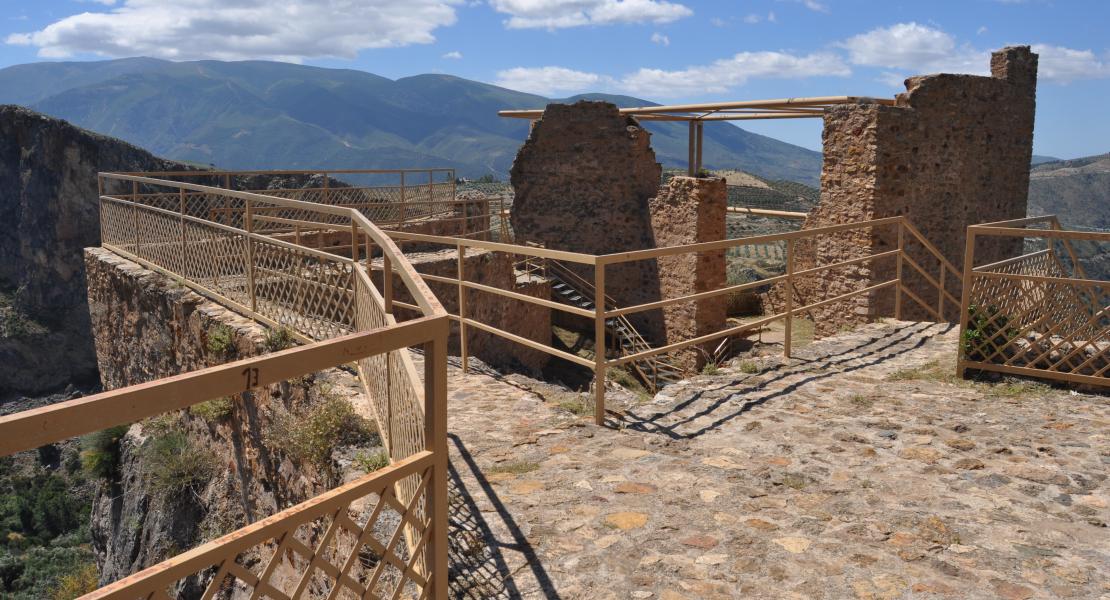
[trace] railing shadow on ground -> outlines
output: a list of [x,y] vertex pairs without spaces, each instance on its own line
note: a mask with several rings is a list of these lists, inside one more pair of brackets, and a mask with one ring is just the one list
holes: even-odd
[[[449,592],[452,598],[483,599],[515,599],[524,597],[503,554],[504,550],[520,553],[540,589],[528,591],[530,597],[536,596],[554,600],[560,599],[553,583],[528,540],[490,483],[481,472],[462,440],[454,434],[447,434],[462,460],[457,466],[453,460],[449,465],[450,547]],[[461,477],[466,472],[479,484],[480,492],[491,504],[512,538],[511,542],[499,540],[479,509],[476,500]]]
[[[676,440],[697,438],[718,429],[725,424],[774,399],[783,397],[808,384],[875,365],[924,346],[928,341],[957,327],[953,324],[948,324],[936,334],[926,336],[920,335],[935,324],[929,322],[898,326],[891,334],[878,340],[867,340],[846,352],[809,359],[798,357],[777,366],[773,377],[752,382],[753,376],[733,379],[719,386],[700,389],[689,398],[663,411],[641,417],[634,412],[610,416],[611,426],[617,427],[623,423],[628,429],[639,432],[660,434]],[[765,395],[746,399],[737,409],[721,416],[703,427],[689,431],[682,431],[683,426],[710,415],[737,399],[765,390]],[[664,423],[665,419],[693,406],[707,395],[721,390],[732,390],[696,412],[671,423]],[[801,374],[807,374],[804,378],[777,389],[768,389],[771,385]],[[915,337],[920,338],[910,345],[902,345]],[[876,346],[860,354],[856,352],[872,345]]]

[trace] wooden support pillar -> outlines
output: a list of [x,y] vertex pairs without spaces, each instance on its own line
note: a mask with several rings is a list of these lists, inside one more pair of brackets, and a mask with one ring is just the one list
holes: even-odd
[[426,549],[426,573],[431,575],[433,588],[428,596],[437,600],[446,600],[448,596],[448,544],[448,458],[447,435],[447,320],[443,317],[441,329],[432,341],[424,344],[425,368],[424,379],[424,427],[425,449],[434,454],[435,459],[427,494],[428,514],[431,519],[431,530]]
[[246,234],[246,245],[247,283],[249,292],[250,304],[251,311],[257,311],[257,302],[255,280],[253,237],[253,214],[251,201],[248,197],[245,201],[245,212],[244,217]]
[[692,120],[688,122],[689,129],[688,152],[688,175],[692,177],[696,175],[696,132],[697,126],[695,121]]
[[945,288],[946,266],[943,260],[941,262],[940,267],[938,291],[938,314],[940,319],[944,320],[944,296]]
[[703,134],[704,124],[701,120],[697,121],[696,134],[696,162],[695,175],[702,170],[703,162]]
[[180,267],[177,272],[183,277],[188,279],[186,255],[187,246],[186,245],[186,228],[185,224],[186,202],[186,194],[184,188],[179,188],[179,198],[180,212],[179,216],[180,226],[180,239],[181,249],[178,256]]
[[325,204],[331,204],[330,199],[330,186],[328,173],[325,172],[323,175],[324,201]]
[[595,411],[594,417],[596,425],[604,425],[605,419],[606,348],[605,341],[605,263],[597,263],[595,267],[595,343],[594,388]]
[[902,310],[904,281],[902,281],[903,269],[903,256],[905,252],[905,226],[903,222],[899,221],[898,226],[898,236],[897,240],[898,248],[898,253],[896,256],[896,271],[895,278],[898,282],[895,286],[895,319],[902,320]]
[[[960,324],[959,340],[964,340],[969,323],[968,310],[969,306],[974,253],[976,232],[974,226],[967,228],[962,278],[961,303],[959,312]],[[967,358],[964,351],[964,344],[958,344],[958,350],[956,376],[962,378],[965,372],[965,362]]]
[[392,289],[393,285],[392,266],[390,258],[383,247],[383,266],[382,293],[384,301],[384,306],[386,314],[392,314],[393,310],[393,296]]
[[793,301],[794,287],[793,283],[794,261],[794,239],[787,240],[786,251],[786,271],[785,294],[785,315],[784,338],[784,358],[790,358],[792,350],[792,333]]
[[464,281],[466,248],[460,243],[457,246],[457,263],[459,327],[459,338],[461,363],[464,374],[468,373],[468,359],[466,317],[467,310],[466,295],[467,297],[466,289],[463,284]]
[[406,208],[405,204],[406,196],[406,190],[405,171],[400,171],[400,207],[399,224],[404,225],[406,218]]

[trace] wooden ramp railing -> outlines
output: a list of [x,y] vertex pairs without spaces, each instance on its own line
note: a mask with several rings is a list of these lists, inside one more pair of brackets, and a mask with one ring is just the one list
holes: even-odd
[[[969,370],[991,371],[1100,386],[1110,386],[1110,281],[1089,278],[1076,249],[1077,244],[1093,244],[1092,257],[1107,252],[1110,233],[1064,230],[1054,215],[972,226],[968,228],[962,306],[960,354],[957,369],[961,377]],[[999,247],[1017,248],[1023,254],[977,266],[975,256],[984,254],[984,246],[990,246],[997,257]]]
[[[202,294],[269,325],[290,327],[304,346],[0,418],[0,453],[7,454],[170,411],[336,366],[355,364],[392,465],[97,590],[86,598],[167,598],[184,594],[208,599],[230,593],[276,598],[397,597],[402,595],[447,598],[446,312],[388,236],[356,210],[134,175],[101,174],[102,246],[173,278]],[[357,256],[345,258],[283,242],[254,231],[256,207],[323,227],[341,226],[350,232],[353,249],[378,247],[415,300],[418,318],[398,324]],[[202,202],[242,208],[238,226],[216,223],[189,212]],[[408,348],[424,348],[424,381],[417,375]],[[144,198],[164,202],[168,195],[177,196],[177,211],[144,203]]]

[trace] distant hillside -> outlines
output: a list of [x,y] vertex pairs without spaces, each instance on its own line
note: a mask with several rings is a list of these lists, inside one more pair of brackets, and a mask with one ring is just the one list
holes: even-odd
[[[447,75],[421,75],[393,80],[357,70],[331,69],[265,61],[224,62],[216,61],[173,62],[144,58],[105,61],[25,64],[0,70],[0,102],[21,104],[103,134],[114,136],[174,159],[231,168],[271,168],[449,166],[472,178],[488,173],[504,178],[528,129],[527,121],[497,117],[498,109],[544,107],[550,99]],[[740,168],[766,177],[817,184],[821,154],[721,123],[706,127],[704,154],[707,168]],[[687,128],[681,123],[652,123],[653,144],[661,161],[670,167],[686,164]],[[592,95],[563,99],[600,98],[625,106],[653,104],[644,100],[624,96]]]
[[1064,225],[1110,229],[1110,153],[1096,156],[1038,164],[1030,170],[1029,215],[1057,214]]

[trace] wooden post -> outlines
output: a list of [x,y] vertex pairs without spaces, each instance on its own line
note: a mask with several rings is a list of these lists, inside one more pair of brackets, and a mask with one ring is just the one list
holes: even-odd
[[185,188],[179,188],[179,195],[180,213],[179,217],[180,225],[180,234],[181,250],[179,254],[180,266],[178,273],[183,277],[188,279],[188,275],[186,272],[187,267],[186,254],[187,247],[186,242],[186,228],[185,224],[186,202]]
[[[967,228],[965,247],[962,281],[960,316],[960,334],[958,340],[964,340],[967,329],[973,260],[975,245],[975,230],[973,226]],[[964,365],[966,360],[964,345],[960,343],[958,349],[956,372],[957,377],[963,377],[966,369]]]
[[357,264],[359,260],[358,226],[356,222],[353,218],[351,221],[351,259]]
[[905,225],[901,220],[898,224],[898,253],[896,256],[896,273],[895,278],[898,282],[895,286],[895,319],[902,320],[902,306],[904,281],[902,281],[903,267],[903,257],[905,250]]
[[595,424],[604,426],[605,418],[605,383],[606,379],[605,326],[605,263],[595,263],[595,345],[595,364],[594,368]]
[[695,176],[702,170],[703,162],[703,133],[704,123],[700,119],[697,123],[696,135],[697,133],[696,150],[696,165]]
[[499,207],[498,214],[501,239],[497,240],[502,243],[509,243],[508,238],[508,229],[505,215],[504,202],[504,194],[498,196],[499,200]]
[[428,513],[431,518],[431,532],[426,545],[427,569],[434,587],[429,596],[438,600],[446,600],[448,596],[448,459],[447,436],[447,385],[446,376],[447,354],[447,319],[443,318],[440,330],[432,341],[424,344],[425,356],[424,423],[425,449],[433,453],[435,458],[431,482],[427,492]]
[[788,359],[791,357],[792,345],[792,318],[793,314],[792,299],[794,291],[793,279],[794,263],[794,239],[787,240],[786,253],[786,278],[784,336],[784,357]]
[[386,314],[392,314],[393,310],[393,296],[392,289],[393,285],[392,276],[392,266],[390,258],[383,247],[383,266],[382,293],[384,301],[384,306]]
[[405,177],[405,171],[400,171],[400,213],[399,224],[403,226],[406,220],[406,211],[405,202],[406,198]]
[[246,238],[247,282],[250,300],[250,306],[252,311],[257,311],[257,302],[255,284],[255,276],[253,242],[252,234],[253,230],[253,214],[251,201],[248,197],[245,201],[245,213],[244,218],[245,222]]
[[464,374],[468,373],[468,364],[467,331],[465,322],[466,316],[466,290],[463,284],[464,280],[466,248],[461,243],[457,243],[457,262],[459,330],[459,337],[461,362]]
[[940,265],[938,292],[938,315],[943,321],[944,317],[944,296],[945,288],[946,266],[943,260]]
[[329,179],[328,173],[325,172],[323,175],[324,179],[323,183],[324,193],[324,204],[331,204],[330,199],[330,190]]
[[231,177],[229,173],[224,175],[224,185],[225,189],[231,190]]
[[134,245],[132,251],[138,255],[139,247],[138,209],[138,182],[132,181],[132,188],[131,198],[132,206],[132,237]]
[[434,201],[434,172],[431,170],[429,170],[428,175],[428,191],[427,200],[430,204],[427,204],[429,214],[435,207],[430,203]]
[[692,177],[696,175],[696,169],[695,165],[696,159],[695,151],[696,141],[696,122],[692,120],[688,122],[689,128],[688,153],[688,175]]

